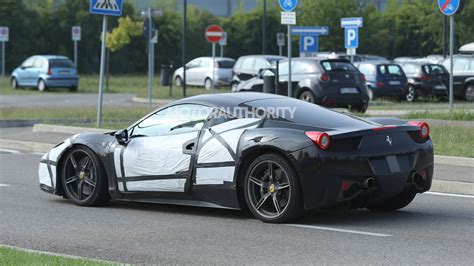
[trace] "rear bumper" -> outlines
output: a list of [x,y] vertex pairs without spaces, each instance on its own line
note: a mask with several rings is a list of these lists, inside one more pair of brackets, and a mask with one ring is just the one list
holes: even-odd
[[[418,193],[430,190],[433,173],[434,157],[431,141],[416,145],[417,147],[409,152],[389,156],[395,156],[399,166],[399,171],[392,172],[389,167],[386,156],[362,155],[355,153],[321,153],[316,147],[311,146],[291,154],[290,158],[296,165],[300,165],[304,167],[297,167],[302,189],[305,209],[328,208],[343,205],[353,208],[365,207],[371,203],[395,196],[407,188],[415,188]],[[373,178],[375,186],[368,188],[364,187],[364,181],[368,178]],[[414,174],[420,174],[421,179],[417,175],[417,183],[414,179]]]
[[[353,84],[349,84],[345,85],[341,84],[336,86],[332,85],[327,87],[320,88],[316,88],[315,93],[317,103],[324,106],[329,107],[338,107],[359,106],[363,105],[368,104],[369,100],[365,87],[357,86]],[[358,93],[353,93],[343,94],[340,90],[345,87],[352,88],[356,88],[358,91]]]
[[65,78],[55,77],[49,77],[44,79],[47,87],[78,87],[79,79],[78,77],[69,77]]
[[375,97],[392,96],[392,97],[397,96],[404,96],[408,93],[407,88],[403,87],[385,87],[381,88],[372,88],[372,90],[374,94]]

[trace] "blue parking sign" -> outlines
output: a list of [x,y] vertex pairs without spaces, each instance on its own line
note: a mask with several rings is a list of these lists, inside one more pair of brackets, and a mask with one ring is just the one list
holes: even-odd
[[90,13],[94,14],[103,15],[121,16],[123,7],[123,0],[90,0]]
[[346,27],[345,30],[345,48],[358,48],[358,28],[356,27]]
[[460,0],[438,0],[438,5],[441,12],[445,15],[450,16],[455,14],[459,8],[460,4]]
[[310,52],[317,52],[318,50],[318,35],[301,35],[300,38],[300,53]]

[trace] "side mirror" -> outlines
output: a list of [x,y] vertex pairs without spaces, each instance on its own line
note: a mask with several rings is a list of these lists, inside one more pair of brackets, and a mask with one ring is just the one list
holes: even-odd
[[262,79],[263,79],[263,74],[266,69],[262,68],[260,69],[259,69],[258,73],[256,75],[257,78]]
[[28,67],[22,65],[21,67],[20,65],[20,69],[24,70],[25,69]]
[[118,143],[122,145],[126,145],[127,144],[129,139],[128,134],[128,130],[126,129],[122,129],[124,130],[120,130],[115,133],[114,136],[118,142]]

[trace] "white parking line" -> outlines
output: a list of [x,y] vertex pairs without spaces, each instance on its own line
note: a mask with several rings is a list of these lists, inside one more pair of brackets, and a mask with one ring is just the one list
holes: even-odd
[[446,196],[453,197],[466,198],[474,198],[474,195],[455,194],[449,193],[433,192],[429,191],[429,192],[422,193],[425,194],[431,195]]
[[0,187],[7,187],[11,185],[5,184],[1,184],[0,182]]
[[13,154],[22,154],[21,152],[16,150],[6,149],[0,148],[0,152],[5,152]]
[[285,224],[288,226],[298,227],[305,228],[313,229],[330,231],[348,233],[364,235],[380,237],[391,237],[394,235],[392,235],[377,233],[363,231],[353,230],[341,229],[329,227],[315,226],[311,225],[295,224]]

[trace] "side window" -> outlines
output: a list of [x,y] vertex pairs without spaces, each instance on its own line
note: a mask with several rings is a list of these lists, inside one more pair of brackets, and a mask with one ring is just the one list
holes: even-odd
[[472,71],[474,71],[474,59],[471,59],[470,62],[469,70]]
[[27,59],[26,59],[22,65],[22,67],[33,67],[34,61],[36,57],[31,57]]
[[288,75],[288,62],[280,62],[279,65],[278,73],[280,76],[283,75]]
[[44,58],[38,57],[34,60],[33,66],[36,68],[43,68],[45,65],[45,63],[43,59]]
[[155,113],[146,118],[134,127],[132,132],[132,136],[156,136],[186,133],[200,130],[203,126],[206,120],[213,108],[207,106],[191,104],[183,104],[166,108]]
[[297,61],[292,64],[292,73],[299,74],[303,74],[316,73],[317,71],[316,66],[314,63],[302,62]]
[[254,63],[255,59],[250,57],[249,58],[245,58],[242,64],[242,67],[241,68],[245,70],[252,70],[253,68]]
[[269,62],[264,59],[260,58],[256,58],[255,60],[254,69],[256,72],[263,68],[268,68],[269,66]]
[[194,67],[198,67],[200,64],[201,59],[197,58],[199,59],[195,59],[186,64],[186,66],[190,68]]
[[205,58],[207,59],[201,59],[200,63],[200,67],[210,67],[212,63],[212,60]]
[[372,65],[368,64],[361,64],[359,67],[360,72],[361,72],[366,76],[372,76],[374,71],[373,71],[374,69]]
[[453,70],[454,71],[463,71],[467,69],[467,66],[469,62],[468,59],[462,58],[458,58],[458,59],[454,61]]

